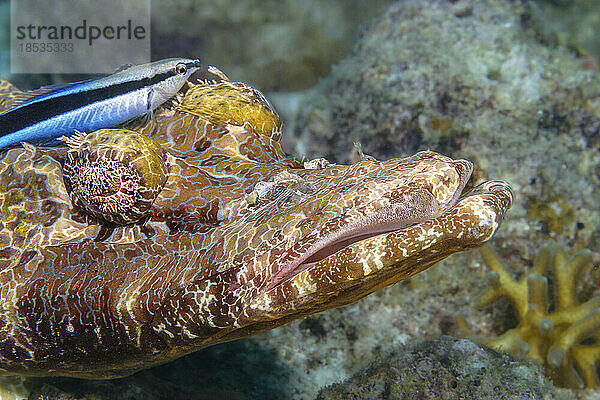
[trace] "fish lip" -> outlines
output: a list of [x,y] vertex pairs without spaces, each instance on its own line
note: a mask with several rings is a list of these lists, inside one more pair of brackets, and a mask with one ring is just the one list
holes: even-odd
[[[348,238],[342,238],[315,249],[310,249],[310,254],[306,257],[306,251],[285,264],[298,264],[288,271],[285,265],[275,272],[269,284],[266,289],[268,291],[279,285],[291,279],[305,269],[309,268],[322,262],[341,251],[358,243],[380,236],[394,233],[415,225],[421,224],[439,217],[450,211],[464,198],[471,194],[471,190],[466,191],[465,188],[471,176],[474,167],[470,161],[462,159],[453,160],[453,164],[460,177],[458,184],[451,199],[433,215],[423,220],[405,225],[395,229],[385,230],[375,233],[368,233],[364,235],[358,235],[360,239],[352,241],[315,262],[307,263],[304,261],[297,262],[303,258],[308,259],[318,252],[343,241]],[[330,234],[334,234],[344,229],[349,224],[346,224]]]

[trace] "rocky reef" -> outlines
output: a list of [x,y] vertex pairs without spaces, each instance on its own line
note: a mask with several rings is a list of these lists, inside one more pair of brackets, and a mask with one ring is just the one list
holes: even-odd
[[316,400],[333,400],[337,399],[358,400],[407,400],[411,399],[430,400],[447,400],[463,398],[485,400],[493,400],[507,398],[514,400],[539,399],[553,399],[552,385],[539,376],[539,366],[529,361],[513,359],[509,356],[479,347],[471,341],[447,337],[412,343],[383,357],[368,368],[345,381],[331,386],[321,391]]
[[[373,360],[370,366],[342,382],[333,384],[321,390],[316,400],[346,399],[351,400],[417,399],[428,400],[466,398],[478,400],[508,398],[515,400],[528,399],[544,400],[555,399],[553,386],[549,380],[544,378],[539,365],[525,359],[513,357],[480,347],[470,340],[446,337],[435,339],[413,341],[403,346],[398,346]],[[80,381],[66,378],[44,379],[35,378],[23,383],[13,379],[1,381],[1,385],[10,385],[14,392],[29,393],[29,398],[70,400],[75,399],[114,400],[126,398],[156,400],[169,398],[203,400],[226,399],[237,400],[266,399],[286,399],[290,398],[283,382],[292,376],[283,363],[273,361],[273,353],[266,353],[246,341],[227,345],[212,353],[202,352],[185,357],[171,364],[145,371],[129,378],[106,381]]]
[[588,69],[597,69],[600,61],[600,44],[597,39],[600,22],[600,15],[596,12],[598,3],[594,0],[581,0],[577,1],[561,0],[541,0],[535,3],[539,6],[541,12],[540,29],[546,33],[546,39],[571,48],[583,59],[583,66]]
[[[599,264],[600,206],[597,201],[600,184],[599,130],[600,126],[600,81],[597,71],[588,69],[587,58],[571,47],[549,40],[544,30],[544,15],[530,2],[486,1],[429,2],[416,0],[395,3],[367,31],[350,56],[340,62],[300,104],[294,134],[285,138],[297,153],[343,161],[360,159],[355,143],[360,142],[363,152],[381,159],[426,148],[480,161],[473,181],[502,173],[516,189],[517,200],[494,241],[500,255],[516,267],[515,273],[523,273],[545,242],[555,241],[574,250],[589,248],[592,253],[590,266]],[[357,370],[363,356],[382,352],[396,344],[414,337],[456,333],[455,315],[462,314],[482,335],[494,336],[516,326],[519,320],[505,307],[475,309],[477,295],[485,289],[487,269],[477,253],[455,256],[428,272],[370,297],[353,306],[312,317],[310,323],[284,328],[276,333],[292,335],[306,344],[313,368],[298,360],[297,367],[313,377],[341,364],[345,375]],[[584,300],[600,294],[598,273],[586,275]],[[597,398],[597,391],[590,390],[577,394],[583,398]],[[293,354],[284,344],[285,354]]]

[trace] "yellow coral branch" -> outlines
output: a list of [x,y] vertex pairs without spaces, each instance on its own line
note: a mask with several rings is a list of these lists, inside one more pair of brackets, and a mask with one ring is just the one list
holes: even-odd
[[556,284],[558,308],[563,309],[574,307],[578,302],[576,298],[576,281],[580,274],[580,270],[586,265],[590,263],[592,255],[591,251],[586,249],[578,252],[567,260],[564,250],[560,248],[556,250],[554,265],[554,272],[557,283]]
[[476,307],[482,308],[491,304],[501,298],[506,298],[510,300],[516,308],[520,317],[523,318],[527,310],[527,289],[525,281],[518,282],[514,279],[509,271],[504,267],[496,254],[488,246],[484,246],[479,250],[486,264],[493,272],[489,274],[490,288],[480,296],[476,303]]
[[[472,337],[472,339],[496,349],[519,355],[527,354],[530,358],[539,360],[548,367],[548,372],[556,382],[561,382],[573,387],[600,388],[600,382],[597,367],[600,362],[600,297],[596,297],[580,304],[576,294],[582,275],[582,269],[590,263],[592,254],[590,250],[583,250],[569,257],[563,248],[557,248],[553,255],[550,246],[544,246],[539,252],[529,273],[524,275],[519,281],[515,280],[493,251],[486,247],[480,250],[485,263],[492,270],[489,275],[489,286],[475,304],[479,307],[487,306],[502,298],[510,300],[516,308],[520,318],[519,325],[497,337],[491,338]],[[554,309],[550,313],[551,305],[546,274],[553,271],[554,283]],[[465,320],[461,318],[456,320],[461,332],[466,335],[473,335]]]
[[543,246],[539,251],[535,259],[530,273],[533,273],[538,275],[542,275],[542,276],[546,274],[551,264],[551,248],[548,246]]
[[596,371],[596,366],[600,360],[600,345],[580,345],[574,347],[572,350],[573,357],[581,374],[586,387],[600,387],[600,381]]
[[583,340],[590,337],[600,329],[600,309],[596,309],[584,318],[571,325],[568,329],[563,332],[555,343],[550,347],[547,360],[549,365],[554,368],[558,368],[562,363],[566,354],[570,349]]

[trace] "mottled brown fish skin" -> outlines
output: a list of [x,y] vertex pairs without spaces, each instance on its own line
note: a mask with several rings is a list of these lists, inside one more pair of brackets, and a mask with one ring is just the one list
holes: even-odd
[[[277,114],[256,89],[223,78],[191,87],[179,104],[138,131],[152,138],[167,152],[168,178],[145,219],[127,226],[108,223],[73,205],[62,175],[67,148],[45,149],[27,145],[0,153],[0,374],[57,375],[91,378],[117,378],[176,358],[206,346],[251,335],[324,310],[353,302],[380,288],[407,278],[456,252],[480,246],[493,236],[512,201],[510,187],[502,181],[488,181],[457,199],[472,169],[471,163],[426,151],[407,158],[384,161],[365,160],[350,166],[334,165],[321,160],[306,164],[285,156],[279,143],[282,126]],[[390,206],[406,215],[407,225],[401,229],[360,240],[323,259],[313,256],[298,268],[300,258],[328,237]],[[17,90],[4,83],[0,87],[0,107],[10,103],[10,95]],[[412,214],[430,215],[413,222]]]

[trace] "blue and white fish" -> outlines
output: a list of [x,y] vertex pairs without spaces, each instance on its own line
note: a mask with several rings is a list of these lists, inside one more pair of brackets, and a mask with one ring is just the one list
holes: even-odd
[[17,95],[17,106],[0,114],[0,148],[13,146],[23,142],[40,142],[46,145],[60,144],[56,139],[62,136],[71,136],[77,131],[90,132],[98,129],[112,127],[152,111],[177,94],[192,73],[200,68],[200,60],[172,58],[160,61],[128,68],[113,74],[100,78],[48,88],[43,88]]

